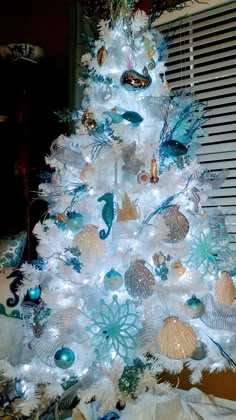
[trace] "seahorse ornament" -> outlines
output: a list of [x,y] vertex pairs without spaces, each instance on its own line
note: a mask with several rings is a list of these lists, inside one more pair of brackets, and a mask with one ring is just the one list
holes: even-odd
[[112,192],[108,192],[98,198],[98,202],[106,201],[105,202],[105,204],[102,210],[102,217],[108,229],[106,233],[105,229],[100,230],[99,235],[100,239],[105,240],[109,235],[112,227],[112,223],[115,217],[114,195]]

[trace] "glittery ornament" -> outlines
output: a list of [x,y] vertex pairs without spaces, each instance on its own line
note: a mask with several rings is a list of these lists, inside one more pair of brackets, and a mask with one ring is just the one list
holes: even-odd
[[153,275],[150,270],[146,268],[144,260],[137,260],[130,264],[128,269],[125,273],[124,280],[125,286],[130,296],[134,297],[132,298],[144,299],[152,295],[153,291],[153,287],[155,284],[155,279]]
[[148,173],[143,170],[138,174],[137,179],[138,183],[140,184],[144,184],[144,185],[148,183],[149,183],[150,179],[150,175]]
[[181,143],[175,140],[168,140],[161,144],[161,151],[165,153],[167,156],[176,157],[185,155],[188,151],[187,147],[186,147]]
[[152,158],[151,163],[150,178],[150,182],[153,183],[158,183],[159,179],[157,175],[157,163],[155,158]]
[[27,295],[29,296],[30,300],[35,301],[39,299],[41,295],[41,291],[40,287],[34,287],[36,288],[31,288],[27,290]]
[[73,246],[78,248],[81,253],[81,261],[86,263],[95,261],[98,258],[103,256],[105,252],[105,242],[99,238],[98,230],[97,226],[90,224],[84,226],[80,232],[76,234],[73,240]]
[[69,348],[65,347],[61,347],[61,348],[57,350],[54,356],[54,361],[56,366],[62,369],[67,369],[69,368],[73,365],[75,358],[74,352]]
[[125,393],[134,397],[135,392],[137,388],[141,377],[144,372],[146,367],[147,367],[141,360],[137,358],[138,359],[134,359],[133,363],[134,364],[125,366],[122,374],[119,380],[119,387],[120,391]]
[[190,357],[194,360],[202,360],[206,358],[207,356],[208,351],[207,347],[205,343],[201,341],[198,341],[196,349],[194,351]]
[[194,295],[189,299],[188,299],[185,305],[185,311],[188,316],[193,319],[199,318],[203,315],[204,311],[204,306],[203,302]]
[[123,282],[123,278],[121,274],[115,270],[113,269],[112,269],[104,275],[104,286],[106,290],[113,291],[117,290],[122,286]]
[[72,231],[74,232],[78,232],[82,227],[84,222],[84,218],[82,214],[75,212],[69,212],[67,216],[66,223],[67,227]]
[[166,318],[163,322],[163,326],[160,331],[157,338],[158,343],[160,347],[160,351],[166,356],[172,359],[183,359],[192,355],[197,346],[197,337],[194,331],[190,325],[182,321],[176,316],[171,316]]
[[230,275],[227,271],[222,271],[219,279],[216,281],[214,289],[215,301],[219,304],[229,306],[233,304],[235,296],[234,284],[232,279]]
[[81,121],[84,127],[87,131],[93,130],[96,126],[96,122],[94,118],[94,116],[92,112],[86,109],[82,116]]
[[168,227],[169,231],[164,241],[164,242],[171,243],[175,243],[185,239],[185,238],[189,231],[189,223],[186,217],[179,211],[179,207],[177,206],[170,206],[163,210],[161,213],[163,220],[167,227]]
[[105,63],[105,62],[107,58],[107,50],[105,46],[101,46],[103,47],[100,47],[97,53],[97,61],[100,67],[101,66]]
[[147,74],[143,75],[134,70],[126,70],[122,75],[120,81],[121,84],[126,90],[131,91],[135,91],[144,90],[148,88],[151,84],[152,80],[149,74]]
[[201,320],[209,327],[216,330],[220,330],[231,331],[236,332],[236,313],[235,306],[233,305],[228,306],[215,303],[213,296],[210,294],[208,294],[202,299],[205,307],[205,311],[201,317]]

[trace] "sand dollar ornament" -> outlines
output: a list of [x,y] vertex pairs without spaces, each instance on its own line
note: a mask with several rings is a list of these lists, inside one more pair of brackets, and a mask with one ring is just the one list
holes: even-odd
[[152,273],[145,265],[145,260],[136,260],[132,262],[125,273],[124,280],[125,287],[131,297],[138,299],[144,299],[152,295],[153,291],[153,287],[155,284],[155,279]]
[[171,359],[183,359],[192,355],[197,346],[197,338],[196,334],[193,329],[190,325],[182,321],[176,316],[171,316],[166,318],[163,322],[163,326],[158,334],[157,341],[160,347],[160,350],[163,354]]
[[82,263],[86,263],[93,262],[97,259],[101,257],[105,254],[105,242],[99,238],[98,227],[92,224],[87,224],[82,228],[80,232],[76,234],[73,240],[73,246],[78,248],[81,253],[81,259]]
[[112,269],[104,275],[104,286],[106,290],[110,291],[114,291],[120,289],[120,288],[123,284],[123,278],[121,274],[117,271],[113,269]]
[[169,206],[161,212],[161,215],[163,219],[164,223],[165,223],[169,230],[165,239],[164,242],[169,243],[176,243],[185,239],[189,231],[189,224],[188,220],[179,210],[179,206]]

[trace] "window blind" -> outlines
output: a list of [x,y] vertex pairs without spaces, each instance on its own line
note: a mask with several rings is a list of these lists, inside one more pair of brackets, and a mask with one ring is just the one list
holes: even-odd
[[[168,33],[169,41],[166,78],[173,90],[183,88],[187,88],[195,94],[196,98],[206,103],[207,120],[203,127],[207,133],[207,138],[199,133],[199,138],[201,146],[197,152],[198,161],[202,164],[216,176],[220,176],[225,169],[227,177],[220,187],[211,191],[210,196],[205,206],[206,211],[219,206],[221,210],[226,216],[226,221],[229,231],[236,235],[236,24],[236,2],[234,1],[191,16],[187,16],[157,27],[164,34]],[[231,249],[236,250],[236,242],[234,239],[231,244]]]

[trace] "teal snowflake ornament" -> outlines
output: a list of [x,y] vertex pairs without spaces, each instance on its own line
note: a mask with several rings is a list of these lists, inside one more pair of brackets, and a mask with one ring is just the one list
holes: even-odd
[[127,363],[129,359],[128,355],[130,350],[134,350],[137,346],[136,339],[135,339],[140,329],[138,322],[138,316],[135,311],[135,310],[131,305],[131,300],[126,300],[124,304],[119,304],[117,295],[113,295],[112,301],[110,305],[106,304],[102,298],[100,301],[100,306],[98,310],[91,313],[91,317],[94,323],[86,329],[93,335],[91,343],[97,350],[99,357],[103,356],[107,357],[108,353],[111,359],[115,359],[116,357],[120,357]]
[[214,235],[214,231],[210,229],[205,233],[204,231],[200,232],[199,236],[192,241],[191,241],[186,262],[191,270],[199,270],[201,272],[202,276],[207,275],[217,275],[218,271],[223,269],[226,270],[230,267],[230,259],[233,258],[234,254],[230,248],[231,236],[226,237],[219,232],[218,236]]

